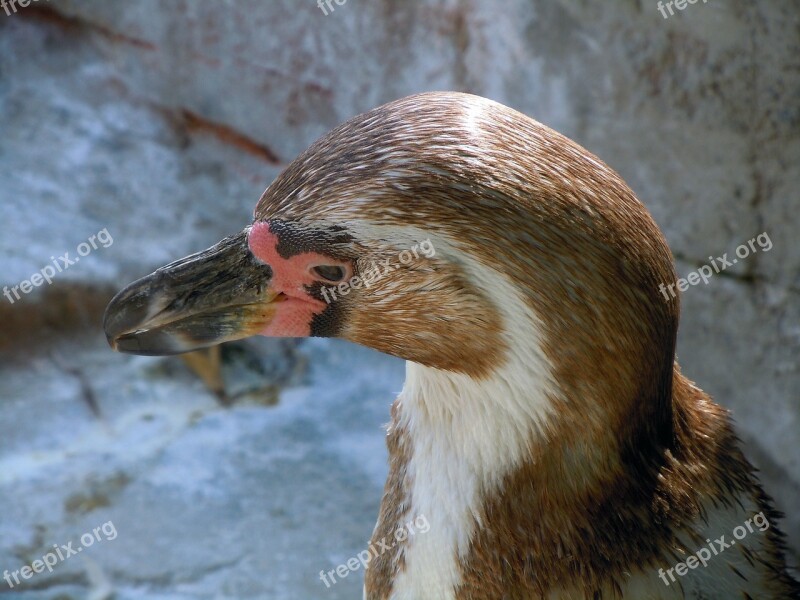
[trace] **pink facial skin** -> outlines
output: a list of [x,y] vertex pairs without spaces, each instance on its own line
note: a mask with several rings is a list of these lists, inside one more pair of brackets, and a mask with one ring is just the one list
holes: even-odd
[[277,306],[274,318],[260,334],[271,337],[308,337],[311,333],[311,324],[314,316],[323,312],[327,305],[324,301],[311,297],[304,287],[319,281],[310,271],[313,266],[335,263],[330,258],[318,253],[308,252],[286,259],[280,256],[277,250],[278,236],[270,231],[269,224],[264,222],[257,222],[252,226],[248,239],[249,248],[256,257],[271,267],[273,274],[270,289],[277,293],[284,293],[285,299],[276,298]]

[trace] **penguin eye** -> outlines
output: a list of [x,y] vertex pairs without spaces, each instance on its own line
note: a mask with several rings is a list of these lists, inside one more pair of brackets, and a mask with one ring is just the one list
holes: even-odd
[[331,282],[340,282],[345,277],[346,273],[345,269],[341,266],[329,265],[319,265],[312,268],[312,270],[315,274],[324,279]]

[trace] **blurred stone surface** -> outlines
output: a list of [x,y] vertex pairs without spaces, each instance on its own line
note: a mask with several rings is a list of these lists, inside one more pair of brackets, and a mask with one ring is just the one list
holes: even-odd
[[0,285],[16,285],[105,228],[113,240],[12,305],[0,297],[0,424],[0,569],[13,569],[111,519],[120,534],[32,579],[25,592],[5,590],[4,596],[34,599],[101,597],[109,584],[119,598],[359,598],[362,574],[358,572],[327,590],[317,577],[363,549],[374,522],[386,466],[381,425],[403,380],[401,361],[338,342],[316,340],[285,348],[267,340],[229,348],[224,370],[238,400],[227,410],[176,360],[116,356],[106,348],[98,321],[105,302],[117,287],[169,261],[212,244],[246,225],[258,197],[274,176],[314,139],[348,117],[396,97],[424,90],[454,89],[481,94],[515,107],[581,142],[622,174],[665,230],[682,276],[765,231],[774,245],[684,293],[678,355],[685,373],[732,411],[750,457],[760,466],[766,487],[787,514],[785,525],[795,557],[800,550],[800,123],[800,10],[794,0],[700,2],[664,20],[651,0],[599,5],[582,0],[457,2],[449,0],[347,2],[325,17],[314,2],[51,0],[0,18]]
[[70,346],[69,362],[80,365],[98,399],[101,418],[94,417],[82,399],[79,381],[65,375],[51,359],[36,359],[25,369],[0,367],[3,390],[0,421],[6,425],[0,457],[0,565],[13,571],[51,551],[54,544],[78,543],[82,535],[111,520],[118,536],[105,539],[32,579],[29,593],[5,591],[21,598],[86,598],[87,570],[97,567],[113,585],[117,599],[264,598],[352,598],[361,595],[361,573],[355,573],[326,590],[318,575],[356,555],[370,536],[383,485],[385,450],[380,424],[387,420],[388,402],[401,388],[403,363],[342,342],[307,341],[298,350],[312,367],[305,379],[280,393],[280,403],[269,408],[244,402],[223,410],[211,393],[173,358],[161,359],[121,356],[108,352],[104,342],[87,340]]

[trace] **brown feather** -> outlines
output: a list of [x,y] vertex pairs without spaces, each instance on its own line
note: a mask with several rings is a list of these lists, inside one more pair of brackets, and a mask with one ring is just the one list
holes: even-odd
[[[741,452],[727,413],[683,376],[674,362],[679,300],[662,296],[658,285],[674,283],[676,277],[670,251],[657,225],[621,178],[596,157],[562,135],[513,110],[487,100],[462,94],[433,93],[407,97],[356,117],[318,141],[285,170],[263,196],[256,210],[256,219],[282,218],[314,226],[329,222],[355,231],[360,223],[376,228],[413,228],[447,240],[477,262],[511,281],[542,324],[544,352],[554,367],[560,394],[551,399],[556,413],[545,434],[531,438],[527,459],[503,477],[500,488],[484,496],[455,597],[461,600],[536,598],[621,598],[629,574],[649,572],[679,560],[680,534],[704,543],[691,525],[706,519],[707,508],[731,506],[742,497],[752,499],[773,524],[778,517]],[[465,373],[477,380],[493,376],[513,349],[507,346],[497,298],[468,278],[457,262],[437,257],[423,266],[411,268],[349,300],[343,337],[436,369]],[[390,471],[374,541],[387,536],[410,514],[408,467],[416,459],[400,417],[404,407],[397,401],[389,433]],[[785,570],[782,535],[774,525],[766,533],[761,556],[743,546],[772,598],[798,597],[798,589]],[[373,562],[365,574],[368,599],[389,599],[396,574],[405,568],[402,543]],[[391,245],[354,236],[365,252],[384,257]]]

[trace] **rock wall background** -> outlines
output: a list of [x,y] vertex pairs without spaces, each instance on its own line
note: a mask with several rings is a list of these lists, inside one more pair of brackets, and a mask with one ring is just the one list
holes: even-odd
[[107,350],[98,319],[117,286],[241,229],[266,184],[314,139],[350,116],[397,97],[424,90],[455,89],[485,95],[521,110],[580,142],[620,172],[655,216],[671,244],[682,276],[765,231],[774,245],[683,294],[679,356],[684,372],[734,413],[745,446],[780,508],[795,560],[800,556],[800,161],[800,7],[792,0],[698,2],[664,20],[652,0],[594,3],[579,0],[347,1],[326,16],[313,1],[42,0],[0,19],[0,285],[16,285],[105,227],[113,241],[13,304],[0,297],[0,569],[15,570],[110,520],[118,533],[13,589],[0,581],[0,596],[27,599],[360,598],[360,570],[328,589],[317,577],[362,550],[374,524],[386,467],[381,427],[404,376],[402,362],[342,342],[319,340],[297,343],[260,340],[232,346],[222,355],[228,380],[237,384],[231,406],[223,407],[180,360],[119,356]]

